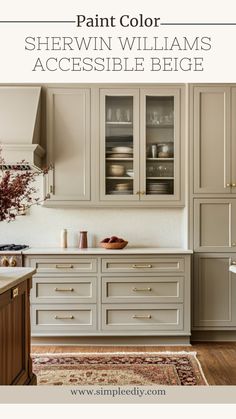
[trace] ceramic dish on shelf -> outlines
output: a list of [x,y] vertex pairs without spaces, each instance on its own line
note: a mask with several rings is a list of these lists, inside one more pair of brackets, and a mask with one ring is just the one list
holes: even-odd
[[100,246],[106,249],[111,249],[115,250],[122,249],[128,244],[128,241],[124,241],[122,242],[108,243],[104,243],[100,242]]
[[130,188],[131,184],[128,182],[124,183],[117,183],[115,186],[115,190],[120,191],[126,191],[130,190]]
[[128,152],[128,154],[133,153],[133,148],[125,146],[118,146],[116,147],[112,147],[111,151],[114,153],[123,153],[127,154]]
[[129,177],[133,177],[134,175],[134,170],[132,169],[128,169],[127,168],[126,173]]
[[173,142],[169,141],[170,142],[163,143],[159,143],[157,144],[158,150],[158,157],[162,158],[167,157],[173,157],[174,146]]
[[108,175],[111,176],[119,177],[124,176],[125,172],[125,167],[122,165],[110,165],[107,169]]
[[131,153],[110,153],[112,154],[107,153],[107,157],[112,158],[120,158],[125,159],[134,157],[133,156],[133,154]]

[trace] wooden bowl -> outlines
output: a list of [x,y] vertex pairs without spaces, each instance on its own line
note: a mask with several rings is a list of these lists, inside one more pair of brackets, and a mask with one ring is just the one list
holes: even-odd
[[100,246],[106,249],[110,249],[114,250],[123,249],[128,243],[128,241],[126,241],[119,243],[120,242],[110,243],[104,243],[100,242]]

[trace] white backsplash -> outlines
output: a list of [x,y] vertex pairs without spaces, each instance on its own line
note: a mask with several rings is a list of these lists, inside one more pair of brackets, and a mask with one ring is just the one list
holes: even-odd
[[10,223],[4,222],[0,223],[0,243],[16,243],[27,244],[33,247],[56,247],[60,246],[60,231],[64,228],[68,229],[68,246],[73,247],[78,245],[78,235],[80,230],[88,230],[88,243],[89,247],[95,247],[102,238],[112,235],[116,235],[124,238],[128,240],[130,246],[141,247],[186,247],[186,223],[185,210],[181,209],[126,209],[122,208],[116,209],[55,209],[36,206],[31,208],[30,213],[25,216],[19,217],[14,221]]

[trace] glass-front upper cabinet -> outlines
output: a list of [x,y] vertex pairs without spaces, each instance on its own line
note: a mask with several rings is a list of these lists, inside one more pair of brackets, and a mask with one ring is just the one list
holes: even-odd
[[173,200],[173,205],[181,205],[181,193],[180,132],[181,128],[180,101],[180,88],[169,88],[161,88],[122,89],[100,89],[100,201],[107,201],[139,201],[141,206],[153,206],[159,202],[162,206],[169,205]]
[[140,180],[140,200],[175,200],[179,199],[180,189],[180,167],[179,130],[180,106],[179,102],[180,98],[178,89],[141,89],[141,124],[140,153],[142,157],[140,160],[141,173]]
[[100,187],[102,200],[139,200],[139,89],[101,89],[100,94],[101,104],[100,102],[101,116],[101,133],[100,154],[101,170]]

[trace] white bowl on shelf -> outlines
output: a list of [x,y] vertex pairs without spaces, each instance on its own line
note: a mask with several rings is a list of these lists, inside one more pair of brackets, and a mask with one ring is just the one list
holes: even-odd
[[134,170],[132,169],[128,169],[127,168],[126,173],[129,177],[133,177],[134,175]]
[[122,165],[111,165],[109,166],[107,171],[109,176],[121,177],[124,176],[125,172],[125,167]]
[[115,153],[128,153],[128,154],[133,152],[133,148],[125,146],[118,146],[116,147],[112,147],[112,152]]

